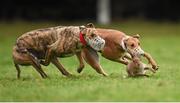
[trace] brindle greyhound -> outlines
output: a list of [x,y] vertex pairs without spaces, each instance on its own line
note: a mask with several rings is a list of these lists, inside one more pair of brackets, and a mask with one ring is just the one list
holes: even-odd
[[[124,33],[120,31],[109,29],[95,29],[98,31],[98,35],[106,41],[104,48],[101,51],[102,56],[109,60],[124,64],[125,65],[127,65],[131,59],[132,56],[138,56],[138,57],[142,56],[146,58],[152,66],[153,69],[157,71],[158,67],[156,63],[151,56],[151,55],[146,52],[143,51],[140,46],[139,35],[129,36]],[[82,67],[77,69],[77,70],[79,73],[83,70],[84,66],[83,59],[84,58],[87,63],[92,67],[99,73],[102,73],[99,71],[103,70],[99,62],[99,58],[97,52],[97,51],[88,48],[84,48],[81,54],[80,61],[80,66],[78,67]],[[128,55],[129,54],[131,55]]]
[[[98,35],[98,33],[95,28],[92,24],[86,27],[84,26],[61,26],[43,29],[36,30],[28,32],[24,34],[17,39],[16,43],[13,48],[13,59],[17,72],[17,77],[20,78],[20,70],[19,65],[32,65],[35,69],[42,77],[42,78],[46,78],[47,76],[45,72],[42,69],[40,64],[42,64],[46,66],[49,65],[50,62],[54,64],[59,70],[63,75],[70,75],[70,74],[63,66],[58,60],[57,57],[64,57],[71,56],[75,54],[78,58],[80,61],[81,50],[84,48],[93,48],[93,50],[97,51],[101,50],[104,46],[105,45],[105,41],[101,38]],[[101,74],[106,75],[106,73],[102,70],[101,69]],[[86,41],[86,45],[82,45],[85,43]]]

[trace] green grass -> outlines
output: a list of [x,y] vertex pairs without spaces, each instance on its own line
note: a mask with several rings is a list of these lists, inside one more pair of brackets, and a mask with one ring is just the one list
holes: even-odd
[[158,22],[136,21],[129,21],[125,22],[112,23],[114,24],[106,26],[98,25],[96,26],[101,27],[112,28],[124,31],[128,34],[132,34],[139,33],[141,36],[141,40],[142,48],[146,51],[150,53],[158,63],[160,67],[159,71],[155,74],[148,78],[122,78],[127,75],[125,70],[125,66],[108,60],[101,57],[101,63],[103,68],[109,75],[109,77],[104,77],[96,73],[90,66],[86,64],[85,68],[82,74],[79,74],[75,71],[78,64],[77,58],[73,57],[61,59],[62,62],[68,71],[69,71],[74,75],[71,77],[66,77],[62,76],[56,68],[52,65],[45,67],[43,66],[44,71],[48,74],[49,78],[45,79],[41,79],[38,73],[31,67],[22,67],[22,75],[20,80],[16,79],[16,71],[11,58],[12,47],[16,40],[18,36],[25,32],[33,29],[46,27],[58,25],[54,23],[45,23],[23,22],[17,22],[9,23],[1,22],[0,25],[0,101],[180,101],[180,55],[179,57],[180,49],[179,45],[180,43],[180,24],[178,23],[176,24],[168,22]]

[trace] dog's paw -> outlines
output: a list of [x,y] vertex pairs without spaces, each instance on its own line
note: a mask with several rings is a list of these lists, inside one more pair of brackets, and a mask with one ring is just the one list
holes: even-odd
[[154,70],[158,70],[159,68],[159,66],[157,65],[152,65],[152,67]]
[[103,73],[103,76],[108,77],[109,75],[107,73]]
[[77,69],[77,72],[80,73],[81,73],[84,67],[84,65],[81,66],[80,65]]

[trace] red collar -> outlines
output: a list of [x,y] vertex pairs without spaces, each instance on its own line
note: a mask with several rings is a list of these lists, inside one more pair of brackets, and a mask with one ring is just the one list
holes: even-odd
[[84,45],[86,45],[87,44],[83,36],[82,32],[79,33],[80,42]]

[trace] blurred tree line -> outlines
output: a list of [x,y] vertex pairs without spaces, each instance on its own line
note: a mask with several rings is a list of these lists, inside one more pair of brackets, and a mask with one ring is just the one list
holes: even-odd
[[[61,20],[66,20],[70,21],[79,20],[96,20],[97,18],[97,0],[47,0],[49,1],[43,0],[1,0],[0,3],[0,20],[14,20],[18,19],[29,20],[52,20],[56,21]],[[125,19],[137,17],[141,17],[149,19],[162,20],[167,20],[178,21],[180,18],[180,5],[179,0],[110,0],[110,6],[111,16],[112,20],[121,19]]]

